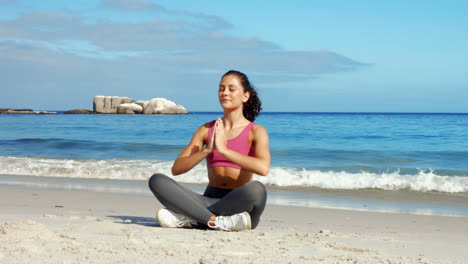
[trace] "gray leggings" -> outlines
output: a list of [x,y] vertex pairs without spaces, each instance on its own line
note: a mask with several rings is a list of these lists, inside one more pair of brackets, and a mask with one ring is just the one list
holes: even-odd
[[154,174],[149,181],[149,188],[160,202],[164,206],[168,209],[181,214],[191,217],[201,224],[206,225],[211,216],[227,216],[247,211],[251,216],[252,229],[256,228],[260,220],[260,217],[265,207],[267,196],[265,185],[257,181],[253,181],[233,190],[218,188],[207,186],[203,195],[194,192],[181,185],[164,174]]

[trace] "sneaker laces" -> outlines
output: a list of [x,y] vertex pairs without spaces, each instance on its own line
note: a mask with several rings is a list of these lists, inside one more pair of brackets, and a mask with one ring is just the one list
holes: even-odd
[[[181,228],[182,227],[186,227],[184,226],[190,227],[196,225],[197,225],[197,221],[192,219],[182,219],[184,220],[179,220],[178,224],[177,222],[177,227]],[[187,224],[189,225],[186,225]]]
[[181,227],[190,227],[194,225],[197,225],[197,221],[185,215],[171,211],[169,210],[177,220],[177,222],[176,226],[180,228]]

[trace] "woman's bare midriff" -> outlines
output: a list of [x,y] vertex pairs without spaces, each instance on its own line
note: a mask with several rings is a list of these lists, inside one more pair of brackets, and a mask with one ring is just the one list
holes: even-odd
[[251,172],[229,167],[213,167],[208,169],[208,173],[209,183],[208,185],[212,187],[228,189],[235,189],[251,181],[253,176]]

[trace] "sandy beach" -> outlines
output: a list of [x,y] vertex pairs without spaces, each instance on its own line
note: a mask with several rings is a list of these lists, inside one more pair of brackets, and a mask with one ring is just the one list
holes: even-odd
[[268,205],[258,229],[242,232],[228,232],[194,229],[168,229],[160,227],[154,217],[155,211],[162,206],[153,197],[124,194],[39,189],[10,186],[0,186],[0,263],[452,263],[468,263],[468,239],[465,234],[468,229],[468,217],[433,216],[292,207]]

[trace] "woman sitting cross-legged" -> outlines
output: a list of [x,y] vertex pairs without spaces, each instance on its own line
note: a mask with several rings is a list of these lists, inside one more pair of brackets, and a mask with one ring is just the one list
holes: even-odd
[[190,142],[174,162],[171,173],[175,176],[187,172],[204,159],[206,159],[209,182],[203,195],[193,192],[164,174],[154,174],[149,181],[149,187],[156,197],[165,208],[158,211],[157,216],[158,223],[164,227],[193,227],[197,225],[227,231],[237,231],[253,229],[257,227],[262,213],[265,207],[267,195],[265,186],[258,181],[252,181],[254,174],[266,176],[270,169],[270,158],[268,134],[265,128],[253,122],[260,112],[261,108],[261,102],[245,74],[237,71],[228,71],[221,79],[218,90],[218,96],[219,102],[224,111],[224,116],[200,126],[195,132]]

